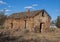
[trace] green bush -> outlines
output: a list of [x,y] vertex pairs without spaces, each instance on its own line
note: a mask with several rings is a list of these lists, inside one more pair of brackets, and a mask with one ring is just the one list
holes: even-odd
[[56,28],[50,28],[50,32],[52,32],[56,31]]
[[60,27],[60,16],[57,17],[56,25],[59,29]]
[[30,31],[26,29],[23,29],[24,34],[25,33],[28,33]]
[[2,26],[0,26],[0,29],[4,29],[4,27]]

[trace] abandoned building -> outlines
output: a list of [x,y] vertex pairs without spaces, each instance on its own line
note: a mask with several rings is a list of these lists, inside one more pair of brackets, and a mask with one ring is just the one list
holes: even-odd
[[5,19],[4,27],[7,28],[16,29],[21,30],[26,29],[30,31],[31,32],[47,32],[45,31],[49,30],[50,26],[50,22],[51,18],[48,13],[44,10],[37,10],[33,11],[27,10],[26,12],[14,13],[12,15],[8,16],[6,20]]

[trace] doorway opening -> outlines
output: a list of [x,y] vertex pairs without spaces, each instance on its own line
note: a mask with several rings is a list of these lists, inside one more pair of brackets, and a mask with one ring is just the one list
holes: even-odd
[[13,28],[13,23],[11,23],[11,28]]
[[43,24],[45,23],[40,23],[40,32],[44,31],[43,30]]

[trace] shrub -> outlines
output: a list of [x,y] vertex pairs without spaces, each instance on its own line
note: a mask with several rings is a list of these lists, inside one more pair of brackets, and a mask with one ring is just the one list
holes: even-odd
[[60,27],[60,16],[57,17],[56,25],[59,29]]
[[2,26],[0,26],[0,29],[4,29],[4,27]]
[[30,31],[26,29],[23,29],[24,34],[25,33],[28,33]]

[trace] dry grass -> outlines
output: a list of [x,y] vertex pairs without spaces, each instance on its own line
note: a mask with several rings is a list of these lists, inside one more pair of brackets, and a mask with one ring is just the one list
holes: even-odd
[[[33,33],[29,32],[27,33],[20,31],[14,31],[10,30],[11,32],[12,33],[8,32],[10,33],[7,32],[4,36],[3,34],[0,38],[0,42],[60,42],[60,29],[53,29],[55,30],[50,32],[44,33]],[[5,31],[7,31],[6,29]],[[8,31],[9,31],[9,30],[8,29]],[[9,35],[8,36],[8,34],[9,34]],[[6,35],[7,35],[7,36],[6,37]],[[2,37],[2,38],[1,39],[1,37]],[[3,41],[4,40],[6,41]]]

